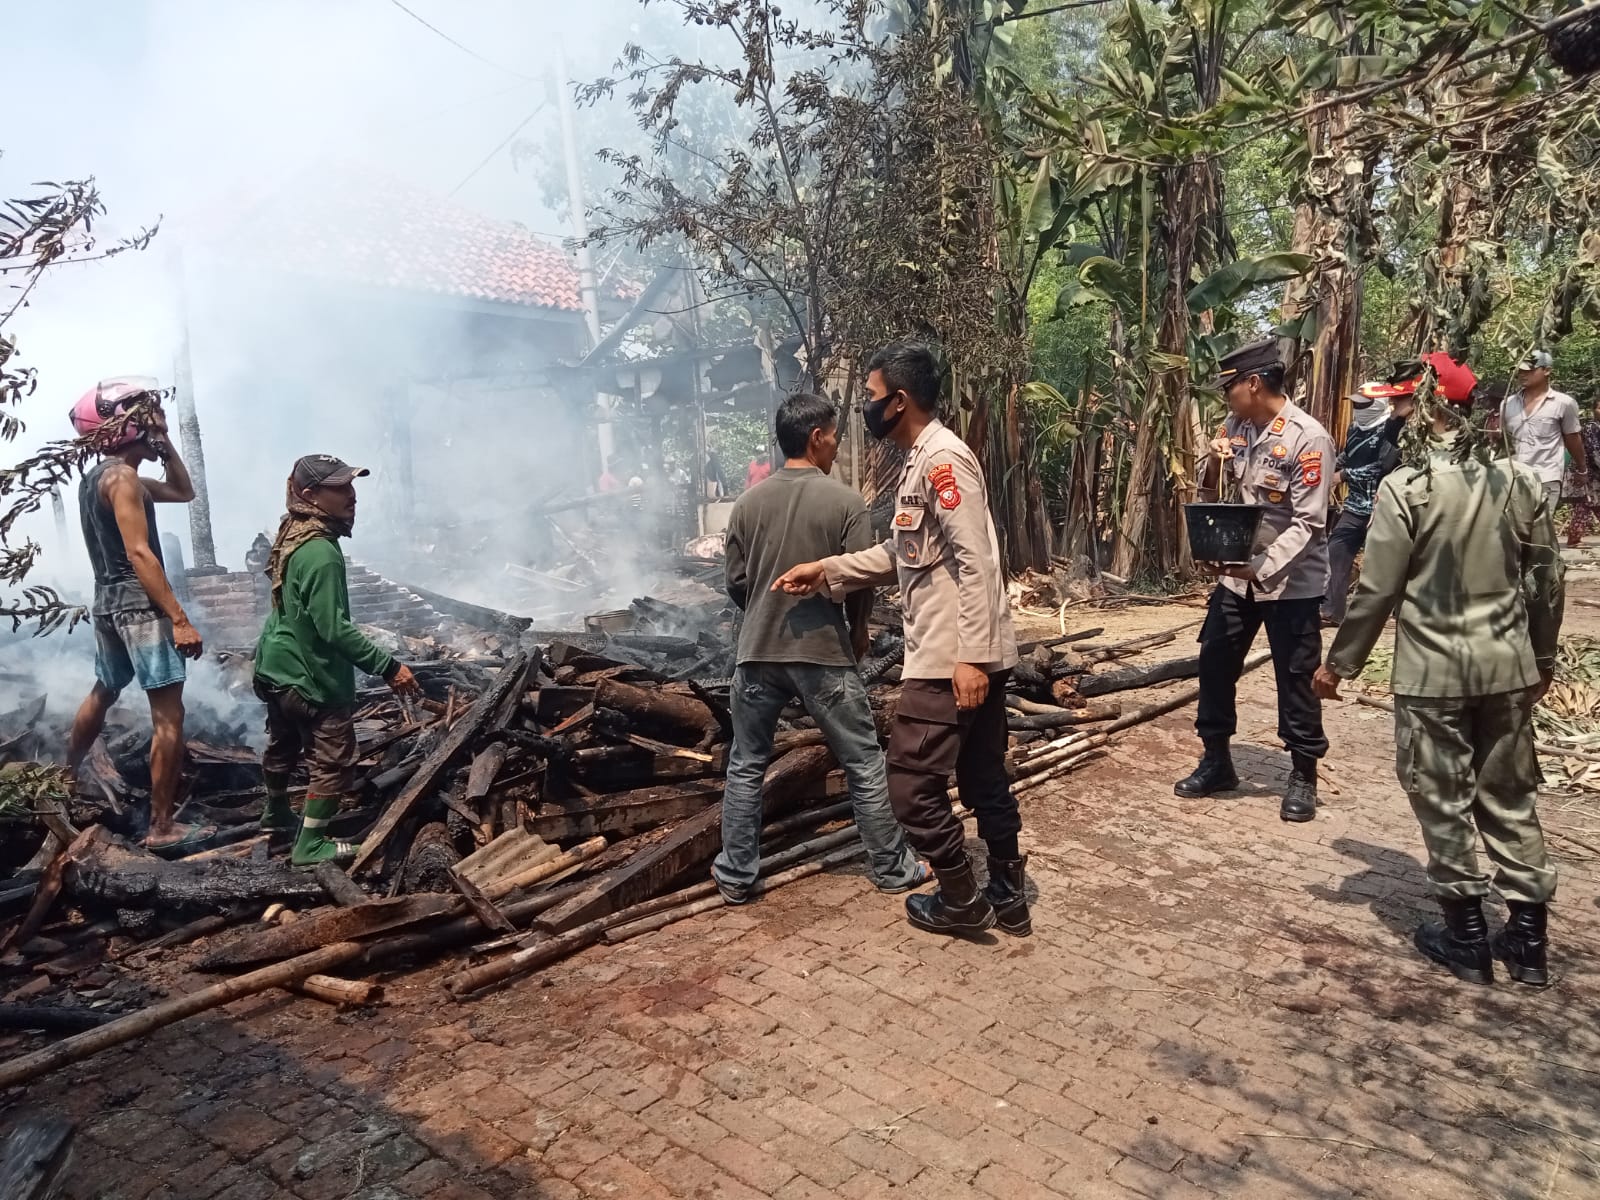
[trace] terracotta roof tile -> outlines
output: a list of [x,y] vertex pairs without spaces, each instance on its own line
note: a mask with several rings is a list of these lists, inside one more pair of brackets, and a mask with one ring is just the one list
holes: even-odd
[[308,198],[274,196],[256,205],[228,230],[221,246],[249,256],[270,249],[273,263],[285,270],[321,278],[573,312],[582,311],[576,267],[560,248],[535,236],[515,223],[494,219],[396,180],[368,175],[323,185]]

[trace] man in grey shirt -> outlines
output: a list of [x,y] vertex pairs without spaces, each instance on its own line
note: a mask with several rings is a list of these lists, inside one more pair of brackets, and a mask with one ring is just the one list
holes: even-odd
[[796,698],[816,722],[846,774],[858,828],[868,851],[870,877],[883,892],[909,892],[929,879],[929,868],[915,857],[889,805],[886,767],[865,686],[855,666],[867,649],[871,589],[851,597],[848,629],[845,608],[822,594],[799,598],[771,588],[794,565],[868,548],[874,541],[862,496],[828,477],[839,449],[835,406],[820,396],[801,393],[785,399],[776,416],[777,441],[786,459],[783,468],[741,495],[731,514],[726,536],[726,587],[744,613],[730,701],[734,732],[723,799],[723,848],[713,864],[713,876],[724,899],[733,905],[746,902],[758,874],[763,806],[762,787],[781,711]]
[[1588,487],[1587,458],[1580,433],[1579,411],[1574,398],[1550,387],[1552,360],[1550,353],[1536,349],[1518,364],[1519,391],[1507,396],[1500,407],[1501,429],[1517,462],[1531,469],[1539,478],[1552,514],[1560,501],[1565,454],[1571,453],[1575,467],[1573,485],[1581,491]]

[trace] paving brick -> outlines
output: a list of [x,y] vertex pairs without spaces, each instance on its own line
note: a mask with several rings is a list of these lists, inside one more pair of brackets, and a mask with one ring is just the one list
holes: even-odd
[[794,1168],[809,1178],[826,1187],[837,1187],[859,1172],[859,1167],[828,1145],[800,1135],[786,1132],[761,1146],[764,1151]]
[[729,1136],[702,1151],[705,1157],[729,1175],[763,1193],[770,1194],[798,1174],[797,1168],[758,1146],[737,1137]]
[[833,1145],[838,1152],[867,1170],[883,1176],[898,1185],[905,1185],[918,1173],[922,1164],[909,1154],[886,1141],[863,1133],[852,1132]]

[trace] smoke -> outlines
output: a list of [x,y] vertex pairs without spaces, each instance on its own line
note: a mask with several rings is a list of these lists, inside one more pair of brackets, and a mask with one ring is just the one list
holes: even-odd
[[[163,228],[149,250],[52,270],[8,329],[41,383],[20,412],[29,428],[10,456],[67,434],[66,408],[99,377],[142,372],[171,382],[187,356],[203,439],[217,559],[237,571],[254,536],[277,526],[289,466],[303,453],[328,452],[369,469],[350,553],[422,585],[515,610],[556,609],[572,589],[507,573],[507,562],[554,572],[577,544],[609,572],[618,596],[654,585],[612,541],[614,524],[572,513],[555,530],[539,509],[592,487],[599,469],[589,397],[564,382],[552,364],[581,358],[588,336],[576,311],[537,313],[487,295],[443,295],[416,281],[463,265],[439,259],[436,224],[418,218],[413,196],[437,197],[445,226],[465,219],[515,221],[556,249],[569,232],[563,164],[549,151],[514,163],[509,144],[560,147],[553,79],[562,49],[573,81],[606,73],[643,18],[636,0],[560,5],[487,0],[469,6],[385,0],[279,0],[270,6],[161,0],[40,5],[0,0],[0,26],[7,30],[8,87],[20,114],[0,144],[0,196],[27,196],[30,180],[97,177],[109,213],[95,230],[102,248],[160,219]],[[89,582],[73,496],[67,495],[64,537],[45,509],[18,529],[46,549],[35,578],[87,599]],[[625,139],[633,122],[623,101],[578,113],[581,155]],[[194,561],[185,510],[163,505],[157,520]],[[77,634],[61,650],[81,691],[93,639]],[[475,267],[490,280],[505,263],[492,248]]]

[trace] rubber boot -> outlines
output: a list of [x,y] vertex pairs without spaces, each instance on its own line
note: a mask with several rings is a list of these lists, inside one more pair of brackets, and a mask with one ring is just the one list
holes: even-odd
[[1428,958],[1449,968],[1456,977],[1468,982],[1486,984],[1493,983],[1493,960],[1481,900],[1475,897],[1468,899],[1439,899],[1445,919],[1444,924],[1430,923],[1420,926],[1414,936],[1415,946]]
[[291,806],[288,795],[288,777],[269,773],[265,777],[266,799],[259,825],[260,830],[273,834],[289,834],[296,832],[298,819]]
[[1228,738],[1217,738],[1204,740],[1204,754],[1195,771],[1174,785],[1174,795],[1185,798],[1198,798],[1237,788],[1239,781],[1232,762]]
[[356,844],[337,840],[326,836],[325,829],[337,814],[339,807],[338,797],[315,797],[307,795],[299,833],[291,854],[291,863],[295,866],[314,866],[323,862],[346,862],[354,859],[359,849]]
[[1541,987],[1548,985],[1547,954],[1547,904],[1508,900],[1510,915],[1505,926],[1492,942],[1492,954],[1506,964],[1510,976],[1518,982]]
[[906,904],[908,919],[913,926],[931,932],[953,935],[975,935],[991,929],[996,923],[996,913],[989,901],[978,889],[970,860],[963,854],[959,867],[947,869],[934,868],[940,887],[933,894],[920,894],[907,897]]
[[984,896],[995,911],[998,927],[1002,932],[1019,937],[1029,936],[1032,932],[1030,911],[1024,893],[1027,855],[1015,860],[999,859],[991,855],[988,859],[988,883],[984,890]]
[[1314,819],[1317,807],[1317,760],[1311,756],[1293,752],[1291,775],[1280,804],[1280,818],[1289,822],[1306,822]]

